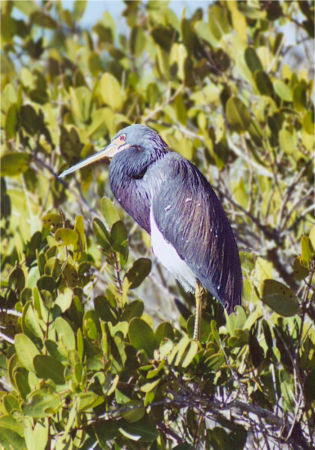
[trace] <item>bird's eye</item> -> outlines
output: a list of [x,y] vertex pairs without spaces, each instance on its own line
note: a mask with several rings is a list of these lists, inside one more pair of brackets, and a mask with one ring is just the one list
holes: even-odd
[[120,136],[119,140],[122,142],[124,142],[126,140],[126,136],[124,134]]

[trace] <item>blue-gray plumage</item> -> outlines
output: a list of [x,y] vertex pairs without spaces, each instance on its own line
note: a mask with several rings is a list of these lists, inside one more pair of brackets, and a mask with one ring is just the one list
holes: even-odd
[[107,156],[112,157],[109,169],[109,178],[113,194],[124,209],[151,235],[153,250],[162,263],[176,276],[186,289],[194,291],[198,281],[215,297],[222,303],[229,313],[241,303],[242,277],[239,255],[233,232],[225,213],[216,195],[207,180],[194,165],[181,156],[169,150],[166,144],[154,130],[142,125],[132,125],[121,130],[106,149],[65,171],[62,176]]

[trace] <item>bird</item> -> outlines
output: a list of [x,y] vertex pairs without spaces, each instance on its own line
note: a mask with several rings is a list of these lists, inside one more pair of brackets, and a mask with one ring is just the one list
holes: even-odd
[[100,162],[107,158],[111,160],[109,166],[109,182],[114,196],[123,209],[145,230],[150,234],[153,253],[159,262],[169,270],[186,291],[194,293],[196,301],[196,309],[193,338],[199,341],[203,303],[206,290],[220,302],[230,315],[234,311],[236,306],[241,304],[242,288],[242,272],[237,244],[227,216],[216,194],[208,181],[195,165],[176,152],[172,151],[158,133],[150,127],[140,124],[133,124],[120,130],[107,147],[64,171],[59,176],[63,177],[90,164]]

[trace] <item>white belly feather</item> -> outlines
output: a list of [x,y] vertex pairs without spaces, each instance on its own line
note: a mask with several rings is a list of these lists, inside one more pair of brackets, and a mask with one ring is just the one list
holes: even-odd
[[181,283],[185,290],[194,292],[196,280],[196,276],[183,259],[178,254],[174,247],[165,239],[158,228],[153,215],[152,208],[150,214],[151,240],[153,253],[164,267]]

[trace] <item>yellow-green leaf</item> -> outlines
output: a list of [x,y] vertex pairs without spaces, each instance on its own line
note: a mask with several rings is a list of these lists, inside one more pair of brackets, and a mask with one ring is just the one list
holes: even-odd
[[251,121],[249,109],[245,105],[239,98],[235,97],[230,97],[226,104],[226,113],[227,119],[232,129],[238,132],[247,131]]
[[299,309],[298,301],[292,290],[283,284],[275,280],[270,279],[266,279],[263,284],[262,297],[262,301],[267,305],[273,310],[279,314],[283,316],[288,317],[292,316],[298,313]]
[[139,258],[133,265],[131,269],[127,272],[125,276],[131,284],[130,283],[130,288],[135,288],[139,286],[148,275],[149,274],[151,270],[152,264],[150,260],[146,258]]
[[104,73],[100,81],[100,93],[104,103],[111,107],[111,108],[115,110],[119,110],[123,107],[124,97],[122,90],[122,88],[118,81],[113,75],[109,73]]
[[15,104],[12,104],[9,108],[6,115],[5,128],[6,136],[9,140],[14,138],[16,132],[17,124],[17,109]]
[[156,339],[152,329],[145,321],[139,318],[133,318],[129,325],[129,329],[128,333],[131,344],[138,350],[142,349],[146,351],[149,356],[151,356],[156,346]]
[[251,72],[254,73],[257,71],[262,70],[263,68],[260,60],[256,53],[255,49],[252,47],[247,47],[244,54],[246,63]]
[[280,80],[276,80],[273,82],[273,86],[276,93],[282,100],[287,101],[292,101],[293,95],[291,90],[289,86],[282,81]]
[[301,258],[305,264],[309,267],[311,260],[314,254],[314,250],[313,250],[311,241],[309,237],[307,236],[302,236],[301,241]]
[[27,335],[21,333],[15,336],[15,345],[17,356],[19,360],[23,367],[24,367],[30,371],[34,372],[34,368],[33,361],[35,356],[39,354],[39,352],[35,345]]
[[64,245],[75,245],[77,242],[79,237],[77,232],[74,230],[67,228],[60,228],[56,231],[55,236],[56,240]]
[[108,227],[112,228],[113,224],[120,220],[120,217],[116,208],[114,204],[111,200],[111,199],[107,197],[103,197],[100,202],[100,206],[101,212],[105,220]]
[[280,146],[283,152],[290,154],[294,153],[296,150],[298,141],[297,134],[295,129],[290,129],[282,128],[279,133],[279,140]]
[[18,175],[24,172],[29,168],[29,164],[31,159],[31,155],[25,153],[13,152],[2,156],[0,161],[1,173],[2,176],[13,176]]

